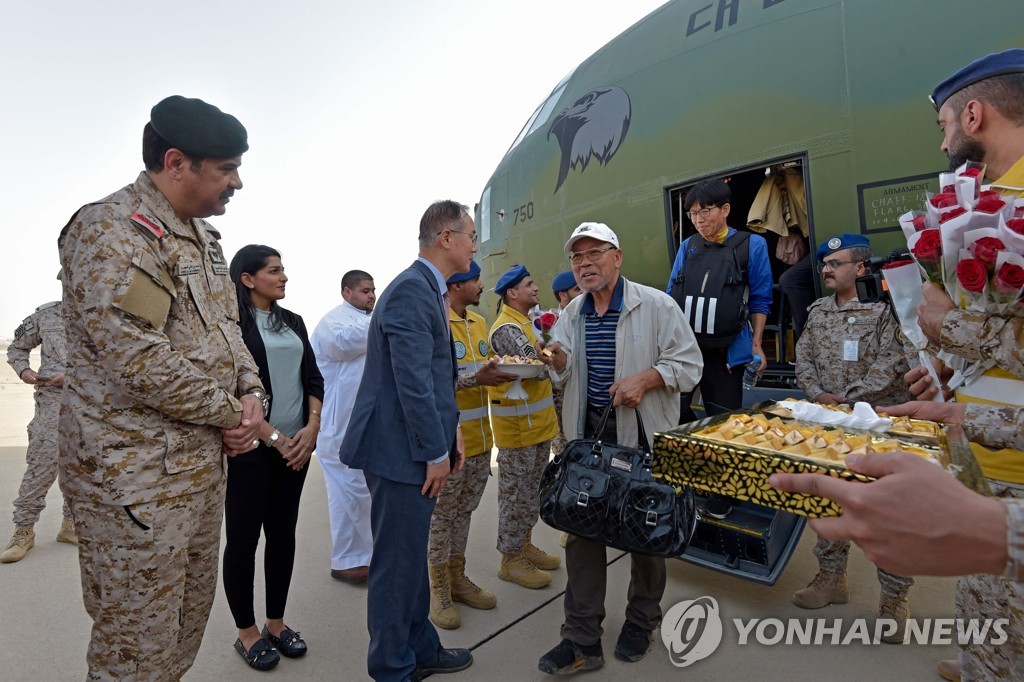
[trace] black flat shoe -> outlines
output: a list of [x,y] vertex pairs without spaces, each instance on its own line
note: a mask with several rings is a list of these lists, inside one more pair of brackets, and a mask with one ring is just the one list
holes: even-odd
[[239,637],[235,642],[234,647],[237,652],[250,667],[256,670],[263,671],[268,671],[275,667],[280,661],[280,657],[267,640],[263,639],[257,640],[247,652]]
[[307,645],[301,638],[299,633],[292,630],[286,627],[281,633],[281,637],[276,637],[270,633],[265,625],[260,635],[274,646],[281,655],[290,658],[298,658],[304,656],[307,652]]

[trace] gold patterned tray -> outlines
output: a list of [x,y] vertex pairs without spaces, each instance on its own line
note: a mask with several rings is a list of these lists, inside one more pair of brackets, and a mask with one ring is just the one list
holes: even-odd
[[[837,516],[842,508],[833,501],[815,496],[786,493],[772,488],[767,479],[773,473],[820,473],[848,480],[871,481],[869,477],[848,470],[842,462],[829,462],[781,452],[763,443],[752,445],[716,440],[696,433],[722,425],[739,415],[765,414],[761,409],[749,409],[710,417],[654,435],[654,475],[676,485],[689,485],[700,491],[715,493],[765,506],[811,517]],[[938,441],[888,433],[884,435],[844,428],[840,430],[849,437],[859,436],[875,440],[894,438],[916,451],[925,449],[948,471],[971,489],[987,494],[988,489],[968,442],[958,425],[937,425]],[[838,429],[789,419],[782,420],[799,427]]]

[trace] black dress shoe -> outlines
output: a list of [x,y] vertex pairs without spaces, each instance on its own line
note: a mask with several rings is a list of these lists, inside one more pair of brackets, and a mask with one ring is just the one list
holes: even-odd
[[248,665],[255,670],[264,671],[272,670],[280,661],[280,657],[267,640],[261,638],[254,643],[251,648],[247,651],[239,637],[234,644],[234,648]]
[[467,649],[448,649],[439,647],[434,657],[418,663],[415,672],[417,676],[423,677],[433,674],[453,673],[464,670],[472,664],[473,660],[471,652]]
[[299,633],[292,630],[286,627],[281,633],[281,637],[276,637],[270,633],[266,626],[264,626],[261,635],[274,646],[281,655],[291,658],[298,658],[304,656],[307,652],[307,645],[301,638]]

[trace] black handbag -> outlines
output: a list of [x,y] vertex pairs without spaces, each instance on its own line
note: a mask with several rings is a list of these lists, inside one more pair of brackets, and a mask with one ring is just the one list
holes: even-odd
[[[604,545],[632,553],[668,557],[680,557],[688,545],[696,525],[695,501],[692,488],[686,487],[680,493],[671,485],[654,478],[651,472],[653,457],[640,414],[636,409],[639,440],[637,449],[604,442],[598,438],[574,440],[545,467],[540,484],[540,518],[550,526]],[[611,409],[610,405],[602,414],[597,434],[603,433]]]

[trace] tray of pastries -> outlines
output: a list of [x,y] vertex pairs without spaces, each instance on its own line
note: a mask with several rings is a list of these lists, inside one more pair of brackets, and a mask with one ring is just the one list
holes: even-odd
[[820,473],[850,480],[868,481],[872,478],[846,469],[846,455],[906,451],[925,458],[944,468],[966,485],[980,492],[988,490],[967,440],[958,426],[927,422],[932,428],[926,433],[920,429],[907,434],[891,430],[879,433],[798,420],[782,415],[775,404],[762,404],[752,408],[706,418],[654,435],[654,474],[669,482],[811,517],[836,516],[842,509],[833,501],[814,496],[786,493],[772,488],[767,479],[773,473]]

